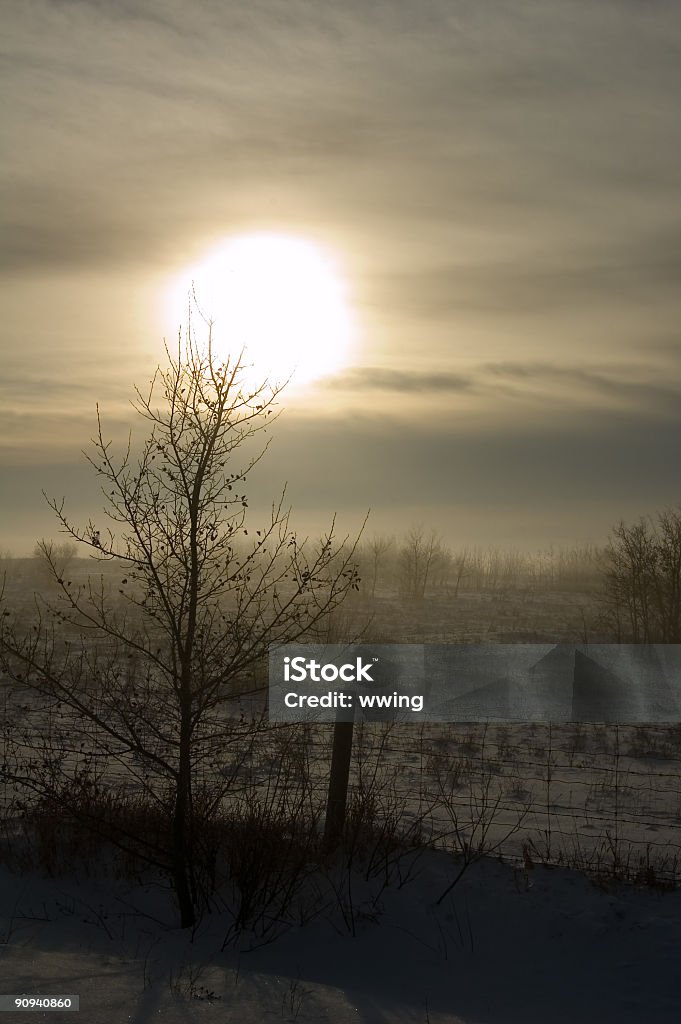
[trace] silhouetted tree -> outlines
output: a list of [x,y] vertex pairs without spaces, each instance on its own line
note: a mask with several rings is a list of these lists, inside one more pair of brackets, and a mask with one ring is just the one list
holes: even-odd
[[622,522],[611,532],[610,541],[603,555],[605,583],[605,599],[611,626],[615,629],[618,641],[640,643],[681,643],[681,509],[659,512],[655,519],[642,518],[630,526]]
[[[96,559],[112,562],[109,574],[77,585],[63,576],[58,549],[45,542],[40,547],[58,590],[58,599],[39,602],[34,623],[21,623],[6,606],[0,621],[0,659],[11,676],[54,707],[70,711],[68,746],[77,749],[80,740],[120,766],[169,813],[172,827],[168,850],[148,847],[148,861],[166,867],[172,877],[183,927],[194,925],[201,900],[195,872],[197,805],[205,817],[223,798],[220,771],[232,731],[224,706],[245,674],[266,655],[268,645],[304,639],[357,585],[353,543],[335,543],[334,526],[314,549],[297,539],[282,500],[274,503],[268,521],[257,530],[247,523],[246,477],[268,447],[251,443],[270,421],[279,388],[248,385],[242,358],[218,360],[213,353],[209,325],[207,341],[201,346],[191,330],[164,367],[157,370],[147,394],[137,390],[133,407],[148,431],[136,454],[132,444],[117,458],[97,413],[98,430],[87,458],[102,483],[105,521],[76,526],[66,514],[64,501],[49,500],[63,531]],[[46,773],[27,760],[6,773],[40,793],[49,791]],[[48,769],[75,778],[85,762],[58,758],[58,750]]]
[[387,555],[394,545],[394,537],[375,534],[367,543],[367,547],[371,568],[371,597],[374,598],[381,568]]
[[422,599],[425,595],[427,585],[438,565],[442,563],[449,557],[449,553],[435,531],[426,534],[423,527],[419,525],[410,528],[399,550],[398,560],[401,592],[406,597],[413,599]]

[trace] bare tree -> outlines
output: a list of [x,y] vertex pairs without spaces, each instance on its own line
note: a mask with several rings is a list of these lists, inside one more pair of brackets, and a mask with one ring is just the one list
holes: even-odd
[[606,605],[611,624],[615,629],[618,641],[641,643],[681,643],[681,508],[666,510],[658,514],[655,520],[643,518],[630,526],[622,522],[611,532],[610,542],[603,555]]
[[0,549],[0,579],[5,579],[7,572],[11,565],[13,560],[11,553],[8,550]]
[[57,578],[63,578],[77,556],[78,547],[74,541],[57,542],[43,538],[34,547],[34,557],[38,560],[40,576],[48,581],[53,580],[53,570],[57,571]]
[[448,557],[448,551],[434,530],[426,534],[422,525],[410,527],[399,552],[399,567],[401,590],[404,596],[413,599],[423,599],[429,581],[436,567]]
[[452,557],[452,567],[454,578],[454,598],[459,596],[461,584],[464,578],[471,573],[470,561],[468,549],[465,548]]
[[[64,500],[49,500],[63,531],[98,560],[112,563],[108,574],[76,585],[63,576],[56,548],[46,543],[40,547],[59,592],[57,600],[37,600],[34,623],[21,623],[6,606],[0,619],[0,658],[8,674],[51,706],[69,710],[74,749],[85,730],[94,749],[167,809],[172,828],[167,850],[149,847],[148,860],[167,869],[172,879],[183,927],[194,925],[201,901],[194,867],[199,823],[219,806],[225,792],[220,773],[234,728],[224,706],[242,680],[266,654],[268,645],[304,639],[358,584],[354,561],[355,543],[335,542],[334,525],[315,548],[297,539],[281,499],[273,505],[268,521],[254,530],[247,521],[246,476],[268,448],[253,442],[270,421],[280,388],[247,385],[242,358],[219,360],[213,354],[209,326],[207,341],[201,345],[191,328],[164,368],[158,368],[147,394],[137,390],[133,408],[146,426],[146,440],[116,457],[97,413],[98,429],[86,457],[102,483],[105,523],[93,519],[80,528],[67,516]],[[40,793],[45,776],[30,759],[15,764],[10,777]],[[82,770],[82,758],[54,757],[47,766],[65,778]],[[126,835],[116,837],[125,849]]]
[[385,557],[394,545],[394,537],[376,534],[367,542],[367,547],[370,559],[371,569],[371,597],[374,598],[379,577],[381,567],[384,563]]

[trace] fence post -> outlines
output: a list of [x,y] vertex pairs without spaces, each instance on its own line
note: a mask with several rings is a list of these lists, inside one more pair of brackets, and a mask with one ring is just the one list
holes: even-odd
[[325,821],[324,838],[326,846],[333,847],[341,837],[345,822],[354,726],[354,701],[351,709],[338,709],[334,729],[332,755]]

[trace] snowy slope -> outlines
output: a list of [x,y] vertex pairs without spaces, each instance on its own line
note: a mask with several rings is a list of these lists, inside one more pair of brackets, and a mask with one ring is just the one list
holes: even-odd
[[280,1021],[366,1022],[370,1024],[590,1024],[676,1024],[681,1018],[681,893],[619,888],[600,889],[581,875],[559,869],[536,868],[527,872],[489,861],[474,866],[439,907],[435,903],[452,878],[452,860],[445,854],[427,853],[416,882],[383,893],[380,918],[360,921],[354,938],[343,929],[341,917],[315,920],[254,951],[219,950],[229,923],[217,914],[206,919],[193,937],[175,928],[173,903],[160,885],[132,886],[128,883],[0,874],[0,991],[79,994],[80,1013],[2,1014],[3,1022],[49,1019],[91,1024],[162,1021],[174,1024]]

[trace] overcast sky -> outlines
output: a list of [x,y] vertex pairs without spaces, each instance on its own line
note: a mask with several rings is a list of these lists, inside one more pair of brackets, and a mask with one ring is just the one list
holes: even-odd
[[345,278],[358,333],[345,370],[291,396],[273,434],[272,458],[253,483],[260,498],[287,481],[301,527],[321,530],[334,509],[348,528],[371,506],[371,530],[398,530],[420,520],[441,530],[453,543],[538,544],[604,538],[613,523],[681,501],[681,345],[679,334],[681,247],[681,5],[673,0],[485,0],[352,0],[191,0],[4,0],[1,50],[3,112],[0,408],[0,548],[30,551],[37,536],[56,534],[40,491],[67,495],[76,516],[97,509],[96,489],[79,454],[92,432],[97,401],[115,438],[124,430],[131,386],[147,380],[168,329],[160,299],[170,279],[223,239],[257,230],[279,231],[309,239],[334,254]]

